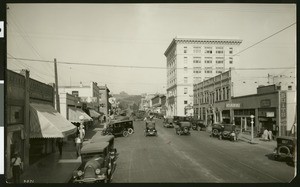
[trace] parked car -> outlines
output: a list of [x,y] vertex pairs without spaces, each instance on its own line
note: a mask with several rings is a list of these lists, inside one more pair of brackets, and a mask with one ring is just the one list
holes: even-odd
[[191,123],[188,121],[180,121],[182,122],[178,122],[175,128],[175,133],[179,135],[190,135],[190,133]]
[[173,116],[174,125],[175,124],[177,124],[178,126],[179,122],[185,121],[188,122],[186,121],[190,122],[191,118],[192,117],[184,116]]
[[237,136],[239,132],[239,131],[236,127],[236,125],[232,124],[213,124],[212,128],[212,132],[210,136],[214,137],[218,137],[220,139],[228,139],[232,141],[237,140]]
[[111,157],[113,153],[109,151],[109,143],[107,142],[99,142],[95,143],[92,143],[84,145],[81,150],[82,166],[78,169],[80,170],[75,170],[73,173],[73,182],[76,183],[97,183],[101,182],[106,183],[110,182],[114,171],[115,171],[116,164],[112,158]]
[[277,137],[276,142],[277,140],[277,146],[274,150],[274,159],[277,160],[284,160],[288,163],[291,163],[293,166],[295,163],[296,155],[296,151],[295,147],[296,147],[297,138],[293,137],[285,136],[279,136],[281,137]]
[[157,131],[155,127],[155,121],[153,120],[148,120],[145,122],[146,126],[145,130],[144,132],[145,136],[157,136]]
[[192,125],[192,129],[197,131],[200,130],[200,131],[206,128],[205,123],[204,121],[199,119],[193,118],[191,118],[190,121]]
[[174,128],[174,122],[172,117],[167,117],[164,121],[164,125],[163,126],[167,128]]
[[134,133],[133,121],[131,120],[122,121],[118,121],[112,120],[108,125],[106,129],[103,129],[102,134],[105,135],[114,135],[116,136],[121,135],[125,137],[126,137],[130,134]]

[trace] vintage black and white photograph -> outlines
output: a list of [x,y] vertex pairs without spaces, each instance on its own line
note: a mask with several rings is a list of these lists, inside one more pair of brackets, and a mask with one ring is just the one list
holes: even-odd
[[20,4],[6,4],[7,68],[5,74],[5,129],[5,177],[7,183],[215,183],[290,183],[296,175],[297,168],[296,41],[296,4],[196,3],[109,4],[105,3],[85,4]]

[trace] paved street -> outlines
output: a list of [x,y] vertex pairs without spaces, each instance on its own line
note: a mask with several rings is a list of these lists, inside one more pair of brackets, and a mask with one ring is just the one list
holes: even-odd
[[212,183],[218,182],[219,183],[235,182],[240,183],[281,182],[290,182],[293,178],[295,169],[284,162],[279,162],[268,159],[267,155],[272,153],[273,148],[256,145],[251,145],[245,142],[232,142],[224,140],[221,141],[216,138],[211,138],[207,132],[192,131],[191,136],[182,136],[176,135],[174,129],[168,129],[163,127],[161,120],[157,120],[158,137],[145,137],[143,131],[145,126],[143,121],[134,121],[135,133],[127,138],[121,137],[116,138],[115,145],[120,155],[117,164],[117,169],[114,174],[113,183],[140,182],[198,182],[203,183],[207,182]]

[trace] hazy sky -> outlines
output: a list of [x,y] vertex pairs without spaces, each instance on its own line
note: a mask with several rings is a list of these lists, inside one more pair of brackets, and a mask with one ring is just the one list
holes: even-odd
[[[292,4],[179,4],[49,4],[10,4],[7,13],[7,49],[9,54],[15,57],[20,58],[51,60],[55,58],[59,61],[79,63],[88,63],[135,66],[153,66],[166,67],[166,60],[164,53],[173,38],[177,36],[208,36],[213,38],[220,37],[236,37],[243,40],[240,51],[259,41],[296,22],[296,6]],[[164,92],[166,84],[166,69],[141,69],[58,64],[59,85],[78,85],[80,81],[86,84],[92,81],[107,85],[114,94],[123,91],[132,94]],[[293,67],[296,63],[296,24],[265,41],[239,54],[239,62],[236,67],[250,68],[257,67]],[[19,70],[26,67],[31,70],[31,77],[46,83],[54,82],[54,76],[53,63],[20,61],[8,59],[7,69]],[[246,77],[258,77],[267,76],[267,73],[276,74],[290,74],[291,70],[284,70],[256,71],[240,71],[239,73]]]

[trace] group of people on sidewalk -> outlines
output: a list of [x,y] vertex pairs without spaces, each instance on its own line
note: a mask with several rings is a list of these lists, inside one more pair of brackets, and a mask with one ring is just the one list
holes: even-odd
[[262,138],[264,141],[269,141],[273,140],[273,134],[271,130],[266,129],[263,131]]

